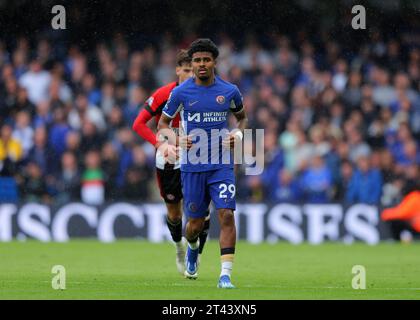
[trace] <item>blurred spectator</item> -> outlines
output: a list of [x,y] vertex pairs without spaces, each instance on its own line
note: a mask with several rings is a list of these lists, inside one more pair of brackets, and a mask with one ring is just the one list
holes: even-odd
[[106,116],[108,116],[116,102],[115,95],[115,86],[113,82],[106,82],[102,85],[101,92],[101,102],[98,104],[101,109]]
[[81,149],[81,134],[77,131],[69,131],[66,137],[66,143],[65,141],[66,151],[72,152],[75,155],[78,162],[79,167],[82,166],[84,160],[83,157],[84,154]]
[[17,166],[22,157],[22,147],[19,142],[11,137],[12,133],[12,128],[9,124],[5,124],[1,127],[0,136],[0,202],[18,202],[19,198],[17,179]]
[[56,159],[58,159],[53,148],[52,149],[48,143],[47,136],[47,129],[44,127],[36,127],[34,134],[34,144],[28,154],[27,159],[29,162],[33,162],[37,164],[41,169],[43,175],[52,174],[56,174],[58,166],[57,165]]
[[343,101],[352,109],[354,109],[360,105],[362,97],[362,91],[361,87],[362,81],[362,75],[357,71],[352,71],[349,76],[349,79],[342,95]]
[[374,84],[373,91],[373,101],[382,107],[388,107],[396,98],[396,93],[395,88],[392,87],[390,83],[390,74],[387,70],[382,68],[378,66],[373,66],[371,74],[371,78]]
[[344,59],[340,59],[336,62],[335,67],[334,74],[332,80],[332,85],[335,90],[340,93],[343,92],[346,86],[348,80],[347,71],[348,65],[347,67],[347,63]]
[[19,79],[27,70],[27,56],[25,50],[16,50],[13,54],[12,60],[15,71],[14,73],[15,77]]
[[22,200],[26,202],[38,202],[49,204],[51,199],[48,193],[46,181],[43,176],[41,169],[35,162],[29,162],[25,167],[23,175],[23,180],[20,186],[21,190]]
[[331,105],[330,112],[330,120],[331,124],[337,128],[341,128],[344,121],[344,118],[345,116],[343,104],[338,101],[336,101]]
[[318,125],[314,125],[310,130],[309,135],[310,135],[311,145],[311,157],[314,153],[323,157],[327,155],[330,151],[331,147],[325,136],[325,128],[322,127]]
[[22,111],[28,112],[32,120],[35,115],[35,105],[28,100],[27,90],[24,88],[19,88],[17,92],[16,101],[14,105],[13,106],[13,114],[15,114]]
[[406,167],[412,164],[416,165],[420,165],[420,152],[418,144],[415,140],[407,140],[403,145],[403,150],[401,158],[399,160],[398,164],[402,166],[402,167]]
[[298,182],[294,178],[292,173],[284,169],[279,171],[278,176],[276,180],[277,184],[273,186],[273,189],[271,189],[270,200],[275,202],[297,203],[302,200],[302,194],[301,189]]
[[56,108],[53,112],[53,121],[50,128],[49,133],[49,142],[51,146],[55,153],[56,159],[54,160],[58,162],[66,148],[66,138],[71,129],[69,125],[67,124],[64,110],[61,108]]
[[60,77],[60,75],[55,75],[52,79],[51,83],[49,87],[49,100],[52,107],[53,108],[59,107],[63,105],[63,104],[67,104],[72,102],[72,97],[73,95],[71,90],[68,85],[64,83]]
[[348,190],[350,182],[352,178],[353,174],[353,168],[352,164],[348,161],[343,161],[341,165],[339,178],[336,186],[335,195],[334,199],[341,202],[345,200],[346,191]]
[[101,100],[101,92],[96,86],[96,79],[94,75],[89,73],[84,76],[82,82],[82,87],[84,91],[87,96],[89,104],[98,106]]
[[368,156],[360,156],[357,160],[357,167],[353,174],[348,187],[346,194],[346,199],[347,203],[353,203],[358,202],[370,204],[378,204],[380,199],[382,186],[382,180],[381,173],[376,169],[372,169],[370,163]]
[[395,162],[393,157],[390,151],[386,149],[385,149],[381,151],[381,156],[380,158],[381,162],[380,167],[381,165],[381,173],[384,182],[389,182],[393,180],[396,176],[396,173],[394,172],[395,168]]
[[10,120],[10,117],[13,115],[17,98],[18,86],[16,81],[13,77],[9,76],[9,77],[4,75],[6,68],[6,66],[3,70],[3,78],[0,84],[4,87],[2,91],[0,103],[0,124],[6,123],[6,120]]
[[62,168],[57,180],[56,184],[57,192],[57,203],[63,204],[80,199],[80,191],[81,185],[80,174],[76,157],[72,152],[66,152],[62,155],[61,162],[61,166]]
[[85,94],[79,93],[76,98],[76,108],[71,111],[68,116],[68,122],[72,128],[76,130],[80,130],[82,126],[84,119],[87,119],[95,125],[99,131],[104,131],[106,128],[106,124],[103,115],[102,111],[95,105],[89,104],[89,100]]
[[349,122],[346,133],[347,135],[349,150],[349,158],[352,162],[356,162],[357,159],[361,157],[366,157],[370,155],[371,149],[368,144],[364,142],[360,127],[358,128]]
[[101,160],[99,152],[95,150],[91,150],[86,153],[85,158],[85,168],[82,175],[81,180],[81,199],[84,203],[92,205],[99,205],[104,203],[105,199],[105,176],[103,171],[101,167]]
[[260,202],[264,200],[264,190],[262,186],[261,181],[257,176],[249,176],[247,179],[247,189],[249,190],[246,197],[248,201],[253,202]]
[[29,99],[33,104],[37,104],[48,99],[48,88],[50,84],[51,80],[51,75],[46,71],[42,69],[42,65],[40,59],[33,59],[30,64],[30,70],[23,74],[19,80],[19,84],[28,91],[28,95]]
[[303,197],[304,201],[312,203],[325,203],[331,200],[332,177],[330,170],[326,167],[323,159],[320,154],[315,154],[311,160],[309,166],[302,174],[300,181],[300,185],[303,193]]
[[277,144],[277,138],[275,134],[271,132],[267,132],[264,137],[264,141],[265,157],[264,156],[265,163],[264,170],[260,177],[257,177],[258,181],[249,180],[250,184],[252,182],[255,189],[261,183],[264,187],[267,193],[271,193],[278,184],[278,178],[277,178],[279,170],[283,167],[283,154]]
[[30,124],[30,114],[25,111],[20,111],[16,116],[16,121],[15,128],[12,134],[13,138],[20,142],[23,150],[23,157],[25,158],[28,154],[33,145],[34,141],[33,142],[34,131]]
[[[143,89],[139,87],[134,87],[131,91],[128,103],[127,104],[124,108],[123,111],[124,119],[127,124],[132,125],[139,111],[139,106],[141,106],[147,98]],[[173,68],[172,71],[173,73]]]
[[12,125],[6,124],[2,126],[0,133],[0,176],[12,176],[16,173],[17,169],[18,162],[22,160],[23,154],[23,149],[21,143],[17,140],[12,137]]
[[93,123],[86,119],[86,120],[83,121],[81,131],[81,141],[80,148],[81,152],[85,153],[86,152],[93,149],[98,150],[101,148],[103,141],[103,135],[98,132],[97,128]]
[[381,205],[386,207],[396,205],[400,200],[402,196],[402,190],[404,186],[404,182],[403,177],[399,176],[400,177],[396,177],[388,182],[384,184],[383,189],[382,187]]
[[119,189],[116,184],[117,180],[118,173],[119,167],[119,155],[115,147],[111,142],[107,142],[103,147],[101,152],[102,160],[102,167],[106,175],[105,184],[106,193],[107,199],[112,200],[117,199],[120,195]]
[[412,164],[406,168],[404,178],[405,178],[404,185],[401,191],[402,195],[406,195],[411,192],[416,190],[420,190],[420,168],[418,165]]
[[52,114],[50,109],[50,105],[49,101],[44,101],[39,103],[36,107],[36,113],[33,123],[34,121],[34,127],[44,126],[45,127],[49,127],[53,120]]
[[108,127],[106,133],[108,137],[108,139],[111,139],[116,136],[116,135],[118,131],[126,126],[125,122],[124,122],[122,110],[118,107],[116,106],[111,109],[109,115],[108,113],[107,122]]
[[124,180],[126,170],[132,165],[133,161],[133,154],[132,150],[134,141],[134,137],[132,131],[128,128],[123,128],[117,133],[116,138],[117,149],[119,154],[119,164],[116,184],[118,188],[123,186]]
[[151,171],[148,167],[146,161],[146,156],[141,146],[135,146],[133,152],[133,164],[126,170],[124,184],[122,190],[122,197],[127,200],[134,201],[142,200],[146,200],[149,198],[148,183],[151,177]]

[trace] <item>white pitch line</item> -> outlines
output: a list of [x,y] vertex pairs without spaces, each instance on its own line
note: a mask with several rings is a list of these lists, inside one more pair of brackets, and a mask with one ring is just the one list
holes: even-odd
[[[332,286],[320,287],[291,287],[276,285],[264,286],[246,285],[242,285],[238,288],[249,288],[258,289],[256,288],[265,289],[270,289],[274,288],[288,290],[307,290],[330,289],[343,289],[345,290],[353,288],[349,287],[336,287]],[[184,283],[176,283],[158,284],[160,285],[149,283],[138,283],[139,286],[156,287],[166,286],[169,287],[198,287],[196,286],[213,288],[213,285],[207,285],[201,286],[199,282],[189,283],[187,281]],[[420,291],[420,288],[388,287],[377,287],[371,288],[367,287],[366,289],[362,290],[354,290],[361,292],[371,290],[403,290]],[[84,282],[73,282],[75,281],[68,282],[66,283],[77,284],[85,284],[90,283],[90,281]],[[117,282],[113,281],[113,284],[125,284],[132,281]],[[48,283],[51,281],[40,281],[44,283]],[[102,281],[94,281],[97,283]],[[6,281],[9,282],[14,282],[12,281]],[[21,282],[19,281],[13,281],[16,282]]]

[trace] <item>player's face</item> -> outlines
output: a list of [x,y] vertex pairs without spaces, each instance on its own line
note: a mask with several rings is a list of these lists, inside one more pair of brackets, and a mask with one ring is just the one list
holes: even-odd
[[183,63],[181,66],[177,66],[176,69],[176,74],[178,77],[178,82],[181,83],[188,79],[189,78],[193,76],[192,68],[191,64],[187,63]]
[[210,52],[195,52],[192,57],[192,65],[193,71],[196,77],[201,80],[204,81],[208,80],[213,74],[216,63],[215,60]]

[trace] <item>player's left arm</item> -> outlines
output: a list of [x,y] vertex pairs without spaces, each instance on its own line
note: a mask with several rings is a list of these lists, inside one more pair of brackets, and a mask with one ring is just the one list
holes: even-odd
[[248,119],[244,109],[241,110],[241,111],[234,113],[233,114],[238,122],[237,128],[233,129],[230,133],[229,136],[229,140],[225,142],[225,145],[229,144],[229,146],[232,150],[234,147],[234,145],[236,141],[242,141],[244,133],[244,130],[247,128],[248,124]]
[[239,131],[243,133],[246,128],[247,128],[248,124],[248,119],[245,111],[244,108],[240,111],[235,113],[233,113],[235,117],[238,122],[237,128],[231,131]]
[[229,135],[228,140],[224,143],[229,144],[230,148],[234,148],[234,144],[238,139],[243,140],[244,131],[248,125],[248,120],[243,103],[243,99],[240,91],[236,88],[231,104],[230,109],[233,114],[238,122],[237,128],[233,129]]

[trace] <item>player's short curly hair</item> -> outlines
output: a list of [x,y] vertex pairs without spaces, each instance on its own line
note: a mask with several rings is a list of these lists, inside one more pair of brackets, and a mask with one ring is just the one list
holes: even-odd
[[185,63],[186,64],[190,64],[191,62],[191,58],[189,55],[187,50],[183,49],[181,49],[177,54],[176,58],[176,62],[177,66],[181,66]]
[[218,57],[219,53],[219,51],[217,47],[210,39],[206,38],[200,38],[191,43],[190,47],[188,51],[188,55],[191,57],[196,52],[210,52],[215,60]]

